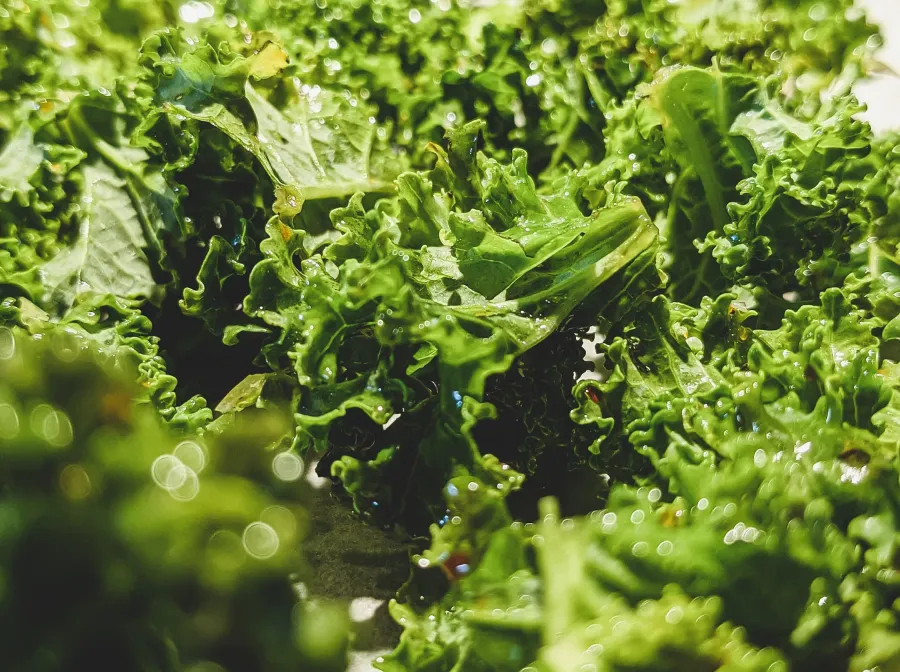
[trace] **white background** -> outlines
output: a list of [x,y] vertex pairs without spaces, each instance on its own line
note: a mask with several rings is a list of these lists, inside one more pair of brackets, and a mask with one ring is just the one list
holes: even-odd
[[[881,74],[857,86],[856,92],[860,99],[868,105],[869,109],[865,117],[872,125],[876,133],[900,128],[900,77],[896,74]],[[859,4],[866,9],[871,21],[880,24],[885,40],[885,46],[879,54],[879,60],[896,73],[900,73],[900,0],[858,0]]]

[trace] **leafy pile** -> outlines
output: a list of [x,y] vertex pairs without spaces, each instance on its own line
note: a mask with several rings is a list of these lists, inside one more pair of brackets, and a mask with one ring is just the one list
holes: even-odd
[[[724,0],[318,1],[17,0],[0,9],[0,443],[5,513],[0,545],[0,607],[16,625],[5,632],[10,659],[24,669],[81,669],[88,656],[131,669],[342,669],[346,643],[342,621],[293,596],[290,583],[304,580],[302,530],[309,516],[301,474],[312,463],[354,515],[411,545],[414,572],[390,608],[404,631],[395,652],[375,662],[381,670],[888,670],[900,664],[897,546],[900,541],[900,152],[896,135],[875,138],[850,90],[872,68],[880,37],[851,0]],[[60,564],[77,535],[79,554]]]
[[0,545],[0,575],[3,579],[3,644],[9,664],[18,669],[79,670],[106,663],[124,669],[184,670],[215,669],[342,670],[342,616],[299,603],[292,584],[307,577],[298,544],[308,524],[303,491],[296,483],[301,467],[296,456],[282,452],[272,459],[265,446],[284,431],[284,417],[271,414],[233,418],[229,428],[208,431],[203,437],[175,435],[161,424],[157,414],[135,394],[130,368],[116,369],[77,334],[58,331],[42,343],[31,343],[4,327],[0,331],[0,409],[3,465],[3,536]]

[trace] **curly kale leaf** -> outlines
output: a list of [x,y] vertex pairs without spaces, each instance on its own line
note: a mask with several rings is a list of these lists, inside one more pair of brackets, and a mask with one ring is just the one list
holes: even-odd
[[[735,285],[752,286],[762,310],[770,304],[776,311],[783,294],[796,293],[797,299],[809,303],[820,290],[841,283],[854,269],[851,251],[864,232],[859,211],[866,195],[866,178],[860,165],[873,143],[869,126],[853,118],[861,108],[850,95],[834,95],[809,114],[791,110],[784,95],[775,89],[783,83],[783,77],[763,78],[714,66],[706,69],[675,67],[662,70],[640,95],[646,96],[617,123],[634,126],[609,135],[615,154],[592,172],[594,190],[608,181],[626,180],[622,189],[650,199],[659,210],[667,203],[662,229],[664,244],[663,267],[671,273],[668,294],[676,300],[690,302],[705,294],[716,295]],[[661,174],[671,186],[668,192],[659,180]],[[650,178],[641,177],[645,165]],[[669,193],[661,200],[653,195]]]
[[8,199],[0,207],[5,233],[1,281],[59,316],[79,297],[111,294],[124,299],[158,299],[166,279],[167,255],[162,242],[181,235],[182,224],[177,197],[144,151],[130,145],[128,136],[138,121],[127,111],[126,93],[108,93],[83,95],[67,103],[57,102],[48,113],[35,112],[24,121],[3,151],[9,159],[8,175],[2,178]]
[[[279,74],[287,65],[287,55],[277,43],[270,41],[260,45],[251,56],[221,54],[209,45],[184,52],[178,34],[159,33],[145,43],[142,50],[142,62],[147,71],[145,84],[152,89],[152,111],[144,126],[153,126],[159,114],[182,115],[199,122],[211,124],[257,158],[276,187],[288,191],[284,197],[293,210],[299,211],[304,200],[344,196],[360,191],[389,191],[393,175],[375,153],[384,149],[376,146],[376,128],[363,109],[357,109],[341,96],[318,88],[305,90],[289,81],[264,82]],[[266,96],[253,81],[284,85],[277,93],[283,100],[277,104]]]
[[[261,245],[265,259],[253,269],[244,310],[272,327],[276,337],[262,352],[276,370],[291,364],[300,386],[298,416],[301,432],[319,452],[332,447],[342,478],[372,459],[372,468],[410,470],[412,474],[382,482],[381,510],[404,509],[402,490],[391,494],[393,487],[415,487],[427,503],[426,483],[441,485],[456,464],[475,469],[482,459],[470,433],[479,421],[497,415],[485,391],[490,377],[507,371],[514,360],[578,318],[586,328],[600,311],[622,312],[652,269],[656,230],[633,199],[584,215],[565,194],[539,195],[527,173],[525,153],[515,152],[513,163],[504,165],[473,151],[477,124],[451,137],[451,154],[438,151],[438,166],[428,173],[407,173],[398,178],[398,195],[367,210],[358,195],[331,216],[342,237],[311,256],[304,249],[305,234],[275,217],[268,226],[269,238]],[[348,436],[349,446],[331,445],[332,424]],[[402,415],[386,432],[379,429],[396,413]],[[352,439],[353,427],[359,425],[360,437]]]
[[[448,516],[432,529],[432,547],[416,559],[416,577],[393,610],[405,629],[399,648],[379,665],[388,671],[434,666],[462,669],[519,669],[529,661],[536,670],[576,670],[588,661],[612,669],[654,669],[663,655],[669,669],[770,669],[790,663],[793,669],[855,669],[894,664],[900,652],[894,612],[898,490],[894,469],[900,445],[890,419],[897,417],[898,382],[896,365],[882,358],[872,322],[836,289],[827,291],[819,307],[807,306],[788,314],[780,330],[753,332],[739,325],[747,349],[710,347],[726,357],[676,347],[701,333],[714,346],[726,302],[703,313],[657,301],[656,316],[671,319],[662,343],[630,358],[646,382],[629,386],[623,397],[636,415],[631,441],[650,456],[657,473],[645,487],[615,486],[605,507],[584,518],[559,520],[555,502],[544,503],[538,524],[510,523],[503,496],[466,475],[447,485]],[[443,597],[435,599],[429,587],[443,574]],[[653,402],[639,396],[650,384],[660,392]]]
[[[888,354],[877,334],[878,322],[853,304],[853,296],[834,288],[822,294],[820,306],[805,306],[787,313],[780,329],[755,331],[747,327],[755,317],[736,296],[727,294],[697,310],[659,298],[654,301],[652,310],[604,348],[611,375],[603,382],[584,381],[575,389],[580,409],[572,416],[582,423],[595,425],[600,432],[594,449],[599,452],[619,450],[625,437],[652,461],[659,472],[666,475],[660,456],[677,441],[684,459],[698,460],[712,454],[727,459],[724,444],[733,433],[765,426],[770,409],[787,407],[800,413],[822,412],[832,422],[870,431],[877,436],[886,432],[887,407],[892,405],[892,382],[880,373]],[[884,435],[889,449],[891,434]]]
[[100,355],[119,371],[134,372],[140,394],[135,395],[136,402],[149,402],[162,417],[168,421],[172,429],[185,432],[199,432],[213,417],[202,397],[195,396],[178,405],[175,388],[177,380],[167,372],[167,365],[160,353],[159,338],[153,334],[151,322],[141,312],[136,302],[107,295],[102,297],[78,299],[62,318],[53,317],[26,299],[5,299],[0,305],[0,323],[21,328],[36,339],[68,338],[73,346],[80,350],[89,350]]
[[[11,625],[0,635],[9,663],[30,668],[49,658],[66,670],[99,663],[116,667],[174,670],[201,665],[277,670],[298,669],[343,670],[345,638],[340,634],[315,642],[303,636],[305,621],[324,617],[298,604],[288,576],[306,571],[296,548],[305,512],[294,483],[287,487],[276,476],[266,444],[284,432],[284,418],[259,414],[216,436],[172,436],[151,411],[135,403],[128,367],[115,371],[98,363],[97,350],[58,330],[36,344],[0,326],[0,396],[3,509],[13,522],[0,543],[0,566],[9,582],[1,609]],[[215,612],[216,627],[208,627],[211,610]],[[57,563],[65,555],[65,572]]]
[[393,126],[394,141],[412,153],[415,165],[422,165],[422,140],[437,142],[445,130],[479,118],[488,122],[487,147],[498,157],[507,158],[513,147],[525,148],[538,172],[564,166],[579,168],[587,161],[596,163],[604,158],[602,135],[614,108],[630,96],[639,84],[651,81],[662,67],[676,63],[706,67],[717,57],[724,66],[739,65],[762,77],[778,71],[786,72],[794,108],[806,104],[827,87],[847,65],[864,61],[877,31],[845,0],[822,3],[805,2],[791,7],[769,0],[747,3],[695,2],[684,5],[655,0],[616,0],[608,3],[530,2],[509,4],[438,2],[414,6],[406,0],[390,0],[375,8],[344,0],[320,8],[306,3],[282,3],[264,12],[250,11],[249,27],[275,29],[293,61],[295,73],[305,85],[356,92],[377,108],[377,117]]
[[[416,576],[406,589],[405,600],[391,603],[391,612],[405,628],[398,648],[375,664],[386,672],[426,669],[520,670],[527,669],[567,672],[591,664],[611,670],[655,669],[663,655],[672,669],[723,669],[764,670],[785,660],[775,649],[753,646],[740,626],[723,618],[724,602],[718,597],[696,597],[674,585],[660,589],[650,580],[641,600],[632,595],[643,577],[623,576],[618,584],[610,578],[629,572],[618,558],[610,557],[609,535],[627,524],[627,511],[616,509],[622,519],[610,510],[596,512],[588,519],[559,521],[550,501],[543,503],[541,523],[510,523],[501,494],[463,474],[446,485],[447,518],[432,527],[432,547],[415,558]],[[443,581],[447,593],[440,601],[424,608],[416,604],[427,600],[427,586]],[[662,555],[675,555],[675,548],[663,545]],[[618,493],[617,506],[627,507],[627,498]]]

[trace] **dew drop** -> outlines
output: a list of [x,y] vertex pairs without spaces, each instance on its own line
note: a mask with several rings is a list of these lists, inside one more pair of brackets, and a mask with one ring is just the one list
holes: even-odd
[[214,16],[215,11],[212,5],[206,2],[199,2],[195,0],[190,0],[179,7],[179,17],[186,23],[192,24]]
[[0,439],[6,440],[10,440],[14,438],[19,434],[20,426],[18,415],[14,407],[8,403],[0,403]]
[[0,360],[10,360],[14,356],[16,347],[15,338],[12,330],[6,327],[0,327]]
[[295,454],[289,451],[285,451],[276,455],[273,459],[272,468],[277,478],[283,481],[290,482],[298,480],[301,476],[303,471],[303,460]]
[[66,498],[76,501],[85,499],[90,495],[92,488],[91,482],[87,473],[81,465],[75,464],[70,464],[62,470],[59,480],[61,489]]
[[169,494],[175,499],[179,501],[189,501],[195,498],[199,491],[200,486],[199,479],[193,469],[183,465],[184,475],[184,480],[179,486],[169,489]]
[[207,462],[207,457],[205,449],[197,442],[190,440],[185,440],[177,445],[172,454],[176,458],[196,473],[201,473],[205,467]]
[[151,466],[151,475],[155,483],[160,487],[168,491],[170,491],[183,485],[187,478],[187,469],[180,460],[172,455],[166,454],[155,459]]
[[253,557],[257,559],[269,559],[277,553],[279,546],[279,539],[277,534],[271,526],[265,523],[257,521],[250,524],[245,528],[242,539],[243,545],[246,552]]

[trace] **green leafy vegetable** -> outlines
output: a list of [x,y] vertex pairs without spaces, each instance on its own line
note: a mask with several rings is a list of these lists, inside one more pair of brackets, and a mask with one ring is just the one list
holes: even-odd
[[[329,428],[336,420],[356,422],[364,434],[348,445],[332,447],[334,471],[356,496],[358,509],[366,499],[390,520],[404,511],[421,516],[421,504],[434,508],[434,497],[422,492],[426,483],[438,488],[456,465],[477,469],[481,458],[470,433],[480,421],[498,415],[485,392],[488,376],[506,373],[514,358],[536,347],[557,330],[585,328],[596,310],[623,302],[652,259],[657,233],[636,201],[625,201],[585,216],[564,194],[539,196],[526,172],[525,155],[517,152],[507,166],[470,151],[479,127],[469,125],[450,137],[451,155],[438,151],[438,166],[429,173],[408,173],[398,177],[398,196],[365,211],[359,196],[331,216],[342,236],[315,256],[302,255],[304,234],[275,217],[268,226],[269,238],[260,246],[266,258],[253,269],[245,311],[278,329],[278,339],[263,350],[267,361],[278,369],[290,362],[299,383],[299,440],[319,452],[330,447]],[[373,494],[359,471],[363,447],[376,461],[379,470],[400,469]],[[380,430],[395,413],[401,414],[389,432]]]
[[[58,332],[39,347],[0,329],[0,410],[2,430],[4,509],[8,524],[0,550],[4,581],[3,614],[10,625],[1,636],[11,665],[30,667],[48,664],[71,670],[98,663],[171,670],[206,665],[282,670],[336,668],[306,654],[297,618],[316,618],[299,610],[288,577],[302,570],[296,544],[304,514],[295,496],[271,474],[266,488],[266,441],[276,439],[284,429],[278,416],[262,416],[215,437],[177,439],[166,432],[146,406],[134,406],[127,368],[112,375],[72,338]],[[341,668],[339,649],[331,658]],[[59,556],[66,556],[64,570],[58,563]]]
[[[4,659],[15,669],[336,670],[347,668],[346,616],[307,596],[360,557],[367,577],[379,559],[355,537],[328,547],[334,515],[354,516],[414,555],[407,584],[365,586],[349,573],[340,595],[398,594],[389,611],[403,631],[375,666],[387,671],[889,671],[900,664],[896,555],[900,419],[900,156],[897,133],[875,137],[851,91],[877,64],[881,36],[851,0],[377,0],[245,2],[241,0],[13,0],[0,8],[0,490],[0,603]],[[337,497],[307,496],[313,469]]]

